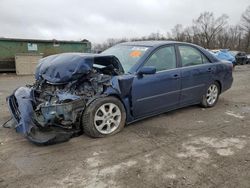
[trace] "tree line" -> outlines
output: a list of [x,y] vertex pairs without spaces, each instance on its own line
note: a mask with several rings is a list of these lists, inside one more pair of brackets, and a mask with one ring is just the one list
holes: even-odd
[[96,52],[102,51],[118,43],[129,41],[154,40],[172,40],[184,42],[188,42],[196,44],[208,49],[227,49],[241,51],[250,52],[250,6],[248,6],[241,16],[241,21],[236,25],[229,25],[228,22],[229,17],[224,14],[216,18],[212,12],[207,12],[201,13],[199,17],[193,20],[192,25],[184,27],[183,25],[179,24],[175,25],[173,29],[165,35],[158,32],[152,33],[148,36],[131,38],[130,39],[126,38],[116,39],[112,38],[103,43],[93,45],[93,51]]

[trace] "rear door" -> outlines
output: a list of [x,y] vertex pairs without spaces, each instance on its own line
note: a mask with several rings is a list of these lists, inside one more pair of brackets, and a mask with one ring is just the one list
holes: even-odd
[[133,114],[137,118],[161,112],[170,109],[178,107],[179,103],[180,89],[180,71],[177,67],[176,54],[175,47],[171,45],[159,48],[148,58],[143,66],[152,66],[156,67],[156,73],[151,75],[146,75],[138,76],[134,79],[132,89]]
[[211,63],[205,55],[196,48],[192,46],[188,45],[180,45],[178,46],[180,58],[182,68],[180,69],[181,71],[181,87],[180,104],[181,106],[185,106],[191,104],[196,103],[201,101],[202,97],[205,93],[209,83],[211,83],[212,79],[212,74],[214,70],[213,64]]

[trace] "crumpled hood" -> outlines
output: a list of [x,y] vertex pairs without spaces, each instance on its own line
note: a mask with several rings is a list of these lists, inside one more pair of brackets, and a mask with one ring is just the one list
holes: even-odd
[[90,72],[94,64],[105,66],[112,66],[112,67],[123,71],[122,67],[118,59],[114,56],[105,56],[97,54],[75,53],[64,53],[60,54],[49,56],[40,60],[36,70],[35,76],[36,80],[44,79],[51,83],[66,83],[77,79]]

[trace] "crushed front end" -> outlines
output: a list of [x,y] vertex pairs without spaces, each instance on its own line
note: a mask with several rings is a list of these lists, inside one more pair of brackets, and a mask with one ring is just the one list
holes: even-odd
[[[82,134],[81,120],[82,114],[87,105],[96,98],[105,96],[104,92],[110,85],[110,81],[113,75],[119,74],[119,69],[117,69],[113,66],[109,67],[114,57],[101,57],[83,56],[79,54],[63,54],[52,58],[48,58],[40,62],[37,69],[36,76],[36,82],[32,85],[24,87],[21,87],[14,91],[12,95],[7,98],[9,109],[13,117],[16,121],[16,131],[24,135],[27,139],[36,144],[44,145],[67,141],[72,137]],[[94,68],[93,65],[99,62],[100,59],[102,63],[101,68]]]

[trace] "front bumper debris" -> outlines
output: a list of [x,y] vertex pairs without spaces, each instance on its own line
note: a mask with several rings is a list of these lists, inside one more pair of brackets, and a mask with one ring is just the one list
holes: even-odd
[[41,114],[37,115],[34,110],[35,104],[34,92],[32,88],[20,87],[10,96],[7,99],[8,106],[11,113],[16,122],[15,128],[17,132],[23,134],[27,139],[36,144],[41,145],[45,145],[68,141],[72,137],[80,135],[82,132],[80,127],[69,128],[70,124],[76,123],[78,116],[84,108],[84,102],[80,100],[76,100],[68,103],[53,105],[43,106],[39,106]]

